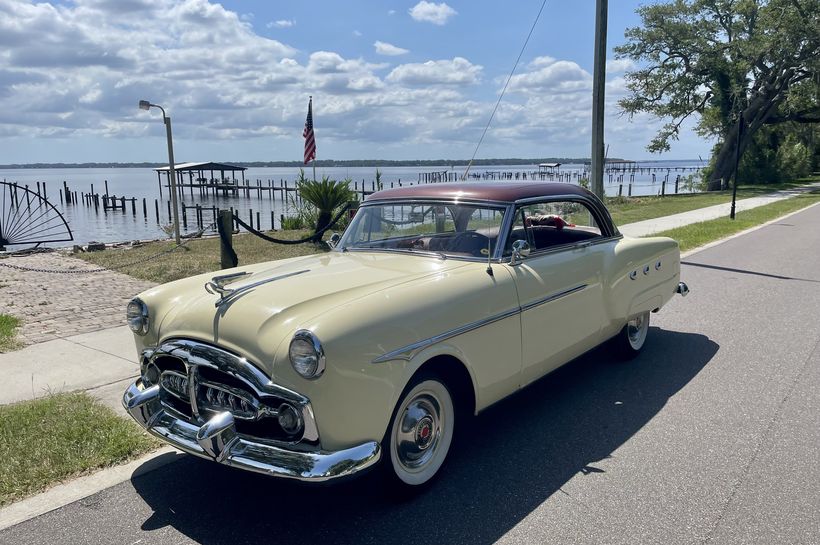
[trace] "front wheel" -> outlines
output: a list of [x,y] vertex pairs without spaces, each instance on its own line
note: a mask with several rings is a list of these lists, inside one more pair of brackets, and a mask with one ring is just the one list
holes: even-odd
[[385,441],[385,449],[389,454],[385,464],[400,484],[410,488],[417,489],[431,480],[442,466],[448,453],[454,433],[455,415],[453,399],[445,383],[435,376],[428,376],[415,379],[406,389],[396,408]]
[[650,312],[647,311],[629,320],[617,336],[613,340],[616,348],[620,356],[626,359],[631,359],[639,354],[645,343],[648,333],[650,318]]

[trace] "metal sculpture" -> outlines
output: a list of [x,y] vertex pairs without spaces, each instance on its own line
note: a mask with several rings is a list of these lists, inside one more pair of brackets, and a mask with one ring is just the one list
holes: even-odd
[[15,183],[0,182],[0,249],[10,245],[33,244],[37,246],[44,243],[73,241],[71,230],[63,215],[43,196]]

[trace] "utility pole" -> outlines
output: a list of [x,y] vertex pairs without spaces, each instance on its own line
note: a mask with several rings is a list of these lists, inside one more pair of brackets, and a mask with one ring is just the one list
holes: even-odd
[[596,0],[596,12],[594,58],[593,81],[592,137],[590,182],[592,191],[602,200],[604,196],[603,180],[604,164],[604,126],[605,104],[605,68],[607,48],[607,26],[608,0]]

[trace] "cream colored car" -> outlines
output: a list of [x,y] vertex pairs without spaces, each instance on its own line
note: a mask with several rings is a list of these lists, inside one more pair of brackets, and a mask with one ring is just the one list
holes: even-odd
[[141,361],[141,377],[125,391],[123,404],[132,416],[152,434],[189,453],[263,474],[306,481],[323,481],[355,474],[378,463],[400,484],[414,487],[430,482],[445,461],[455,433],[464,420],[605,341],[626,357],[639,353],[647,337],[650,313],[659,310],[675,294],[689,291],[679,280],[679,247],[669,238],[627,239],[618,232],[603,204],[589,192],[569,184],[500,182],[421,185],[377,192],[365,201],[342,237],[333,236],[333,252],[255,265],[175,281],[143,292],[127,306]]

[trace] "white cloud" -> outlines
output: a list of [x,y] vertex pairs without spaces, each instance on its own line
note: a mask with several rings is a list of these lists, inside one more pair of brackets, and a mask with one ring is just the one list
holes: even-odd
[[391,16],[395,14],[396,12],[397,11],[393,9],[389,9],[391,10],[388,10],[388,15]]
[[456,11],[444,2],[439,4],[422,0],[407,11],[413,19],[420,22],[429,22],[438,25],[445,25],[449,18],[457,14]]
[[267,28],[271,28],[275,27],[280,28],[289,28],[295,26],[296,22],[295,20],[278,20],[267,23]]
[[[258,35],[243,17],[207,0],[80,0],[60,6],[0,0],[0,87],[4,105],[0,112],[0,144],[7,154],[25,160],[161,160],[161,146],[137,146],[148,134],[161,138],[156,115],[136,109],[141,98],[163,105],[173,118],[179,157],[196,157],[207,151],[238,160],[299,158],[307,95],[314,94],[314,113],[325,157],[354,157],[439,156],[443,148],[450,157],[469,156],[492,108],[506,74],[492,73],[462,57],[392,66],[349,57],[329,49],[300,51],[286,43]],[[480,151],[483,156],[504,155],[514,148],[523,155],[588,154],[591,76],[573,61],[544,56],[534,59],[516,75]],[[607,134],[640,150],[657,124],[643,116],[631,124],[615,115],[615,100],[625,92],[623,77],[613,72],[607,83]],[[71,142],[73,154],[58,156],[56,150],[60,142]],[[120,156],[99,157],[103,150],[119,150]],[[613,147],[610,156],[625,155]],[[484,79],[493,85],[478,86]],[[28,151],[21,142],[30,142]]]
[[356,37],[361,37],[363,33],[358,30],[353,30],[352,34]]
[[533,93],[538,94],[548,92],[557,93],[585,91],[591,90],[592,78],[590,74],[584,70],[575,62],[555,59],[550,57],[539,57],[529,64],[530,71],[517,74],[512,77],[508,89],[512,92]]
[[453,85],[467,85],[479,83],[483,66],[471,64],[467,59],[456,57],[451,60],[431,60],[424,63],[412,63],[400,65],[393,69],[386,78],[388,82],[414,86],[419,85],[434,85],[438,84]]
[[635,63],[629,59],[609,59],[606,63],[606,73],[619,73],[626,72],[632,70],[636,67]]
[[380,41],[376,41],[373,45],[374,45],[376,53],[380,55],[391,56],[396,56],[403,55],[409,52],[409,50],[399,47],[389,43]]

